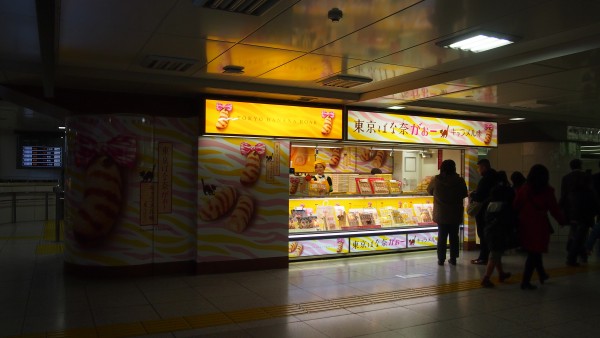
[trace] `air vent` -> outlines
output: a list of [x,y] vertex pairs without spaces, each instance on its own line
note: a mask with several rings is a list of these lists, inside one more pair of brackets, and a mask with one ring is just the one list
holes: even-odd
[[144,67],[150,69],[167,71],[184,72],[197,63],[197,60],[190,59],[171,57],[151,55],[145,57],[141,64]]
[[374,81],[371,78],[357,75],[338,74],[317,82],[320,83],[324,86],[327,86],[343,88],[350,88]]
[[222,68],[223,69],[223,73],[230,74],[243,74],[244,72],[244,68],[243,66],[231,65],[227,65]]
[[279,0],[192,0],[192,2],[195,6],[209,9],[220,10],[235,13],[257,16],[261,16],[275,5],[281,1]]

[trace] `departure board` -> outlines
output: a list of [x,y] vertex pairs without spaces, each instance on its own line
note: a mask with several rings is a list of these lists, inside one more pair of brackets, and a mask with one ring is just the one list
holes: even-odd
[[62,147],[44,146],[22,146],[21,166],[25,168],[58,168],[62,167]]

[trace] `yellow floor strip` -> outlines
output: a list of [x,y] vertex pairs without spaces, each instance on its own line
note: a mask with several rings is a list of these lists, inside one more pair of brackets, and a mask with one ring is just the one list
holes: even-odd
[[[44,225],[44,230],[43,239],[46,240],[56,240],[56,221],[46,221]],[[63,231],[64,227],[64,222],[60,220],[60,225],[59,240],[63,240],[64,239],[64,235]]]
[[173,318],[169,319],[148,321],[141,322],[148,333],[157,333],[177,331],[183,330],[187,330],[191,329],[190,324],[183,318]]
[[47,337],[50,338],[94,338],[98,337],[97,333],[95,328],[76,328],[78,329],[73,329],[52,333],[48,333]]
[[53,254],[63,253],[64,249],[63,243],[41,243],[37,245],[36,250],[36,255]]
[[112,338],[127,337],[143,335],[147,333],[143,326],[141,322],[133,323],[116,324],[104,326],[97,327],[98,338]]
[[297,304],[293,304],[291,305],[287,305],[270,307],[264,308],[265,311],[273,317],[291,316],[301,314],[307,313],[307,311],[303,309],[298,305]]
[[224,325],[233,323],[233,321],[223,313],[214,313],[212,314],[208,314],[192,316],[187,316],[183,318],[189,323],[192,328],[202,328],[206,327]]
[[261,308],[257,308],[253,309],[246,309],[237,311],[229,312],[224,313],[235,322],[237,323],[241,322],[245,322],[259,320],[268,319],[272,317],[269,314]]
[[322,300],[324,301],[320,301],[304,303],[299,304],[301,308],[302,308],[308,312],[317,312],[340,309],[340,307],[332,303],[331,301],[327,300]]
[[[158,334],[244,322],[334,310],[420,297],[477,289],[481,288],[479,279],[455,283],[384,292],[358,296],[345,297],[334,299],[286,305],[248,309],[219,313],[214,313],[157,320],[101,326],[94,328],[83,328],[43,334],[34,334],[17,336],[13,338],[56,338],[71,337],[84,338],[91,337],[98,338],[129,337],[148,334]],[[589,265],[576,268],[569,267],[552,269],[547,272],[554,278],[584,272],[599,270],[600,266]],[[520,275],[515,274],[506,282],[517,283],[520,279]]]

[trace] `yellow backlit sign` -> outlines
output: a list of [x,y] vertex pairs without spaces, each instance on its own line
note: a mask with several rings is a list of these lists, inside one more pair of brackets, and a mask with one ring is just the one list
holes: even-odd
[[305,107],[243,102],[237,102],[222,100],[206,100],[205,109],[205,134],[230,135],[261,136],[327,139],[342,139],[342,110],[338,109]]
[[348,111],[348,140],[393,142],[406,143],[456,145],[497,147],[497,123],[493,122],[461,120],[427,117],[423,117],[370,112]]

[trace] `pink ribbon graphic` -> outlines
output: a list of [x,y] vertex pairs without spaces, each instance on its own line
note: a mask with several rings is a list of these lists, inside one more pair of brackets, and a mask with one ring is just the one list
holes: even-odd
[[242,142],[240,145],[240,151],[242,155],[246,156],[251,153],[254,152],[258,154],[259,155],[264,155],[266,151],[266,145],[262,143],[258,143],[254,146],[253,146],[246,142]]
[[326,118],[329,117],[333,119],[335,117],[335,113],[331,111],[327,112],[328,111],[322,111],[322,118]]
[[230,112],[232,111],[233,107],[233,105],[232,104],[228,104],[216,103],[216,107],[217,111],[221,111],[224,110]]
[[120,135],[113,138],[106,142],[99,142],[89,136],[78,134],[77,137],[77,149],[75,156],[76,165],[87,167],[90,161],[99,155],[105,154],[109,156],[120,166],[131,168],[135,166],[136,162],[136,155],[137,151],[135,138],[128,136]]

